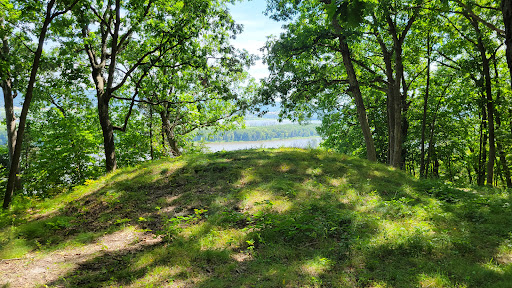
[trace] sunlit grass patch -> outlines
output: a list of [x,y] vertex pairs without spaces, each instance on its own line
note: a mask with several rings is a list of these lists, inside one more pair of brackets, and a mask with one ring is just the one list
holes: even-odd
[[319,176],[323,174],[322,168],[318,167],[314,168],[307,168],[306,170],[306,174],[314,176]]
[[317,256],[312,259],[305,261],[305,262],[301,267],[301,272],[308,274],[312,276],[317,276],[328,271],[331,267],[333,261],[327,258],[319,256]]
[[287,199],[277,196],[273,193],[265,189],[252,189],[249,191],[245,191],[243,194],[243,199],[241,203],[241,207],[243,207],[243,210],[251,214],[264,211],[268,212],[273,211],[285,211],[289,206]]
[[[169,257],[168,248],[162,245],[163,246],[157,247],[154,249],[144,253],[140,253],[136,258],[132,259],[130,269],[134,271],[137,270],[142,269],[151,265],[163,258]],[[179,260],[183,260],[187,258],[188,254],[184,254],[185,257],[180,258]],[[168,262],[173,262],[170,258]],[[175,261],[177,259],[172,259]]]
[[329,183],[330,184],[333,186],[337,187],[348,184],[347,183],[347,179],[345,177],[342,177],[338,178],[330,178]]
[[239,187],[240,188],[250,184],[261,180],[254,172],[252,167],[242,170],[240,179],[236,182],[235,183],[235,187]]
[[165,266],[157,266],[152,268],[147,272],[143,278],[138,280],[132,284],[125,287],[135,288],[138,287],[156,287],[169,286],[173,287],[176,283],[177,286],[180,281],[175,279],[176,275],[178,275],[183,272],[183,268],[176,266],[171,267]]
[[[455,287],[447,276],[440,273],[424,274],[423,273],[418,276],[419,284],[420,287],[425,288],[429,287],[436,288]],[[457,286],[457,287],[461,288],[465,286]]]
[[214,227],[204,234],[200,236],[198,240],[201,250],[227,249],[232,249],[240,247],[244,244],[244,240],[247,233],[238,229],[230,228],[232,229],[219,229]]
[[510,236],[501,243],[498,249],[498,252],[496,256],[496,261],[497,259],[498,263],[512,266],[512,234],[511,232]]
[[23,256],[34,249],[34,244],[22,238],[17,238],[19,239],[14,239],[8,242],[4,242],[0,247],[0,259],[7,259],[18,258]]

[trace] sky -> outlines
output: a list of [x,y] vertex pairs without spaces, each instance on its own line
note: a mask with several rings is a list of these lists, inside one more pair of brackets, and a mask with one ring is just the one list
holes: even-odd
[[[244,30],[232,43],[236,48],[245,49],[251,53],[257,55],[261,58],[262,54],[260,50],[265,44],[267,37],[271,35],[277,36],[284,31],[282,28],[283,23],[272,20],[263,14],[266,8],[266,0],[246,0],[229,6],[230,12],[236,23],[244,25]],[[248,72],[257,80],[266,77],[269,73],[266,64],[265,66],[260,58]]]

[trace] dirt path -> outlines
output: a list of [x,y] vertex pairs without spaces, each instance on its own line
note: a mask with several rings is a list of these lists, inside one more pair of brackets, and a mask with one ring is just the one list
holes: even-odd
[[38,253],[30,253],[23,258],[10,260],[1,260],[0,265],[0,287],[23,288],[44,287],[45,284],[53,282],[66,275],[83,263],[105,253],[139,248],[148,245],[153,245],[162,240],[159,238],[155,238],[154,235],[142,232],[136,232],[137,230],[132,228],[128,228],[102,237],[94,243],[77,248],[58,250],[42,256]]

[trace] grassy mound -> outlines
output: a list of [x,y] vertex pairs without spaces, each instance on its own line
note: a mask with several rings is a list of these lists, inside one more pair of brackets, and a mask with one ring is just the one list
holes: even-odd
[[[0,283],[22,288],[27,282],[45,287],[512,287],[512,213],[510,192],[492,189],[457,189],[435,182],[419,181],[389,167],[342,155],[312,150],[280,149],[241,151],[184,157],[145,164],[135,168],[123,169],[76,189],[72,193],[37,204],[35,209],[4,214],[0,224],[0,260]],[[31,278],[31,272],[42,268],[47,274],[43,279],[40,273]]]

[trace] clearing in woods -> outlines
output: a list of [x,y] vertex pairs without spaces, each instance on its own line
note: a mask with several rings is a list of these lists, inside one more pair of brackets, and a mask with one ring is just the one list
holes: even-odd
[[36,202],[17,202],[9,212],[2,212],[0,223],[0,287],[384,287],[509,287],[512,282],[512,200],[509,191],[483,188],[460,189],[432,181],[419,181],[389,167],[342,155],[318,150],[277,149],[273,150],[252,150],[188,156],[158,161],[120,170],[52,199]]

